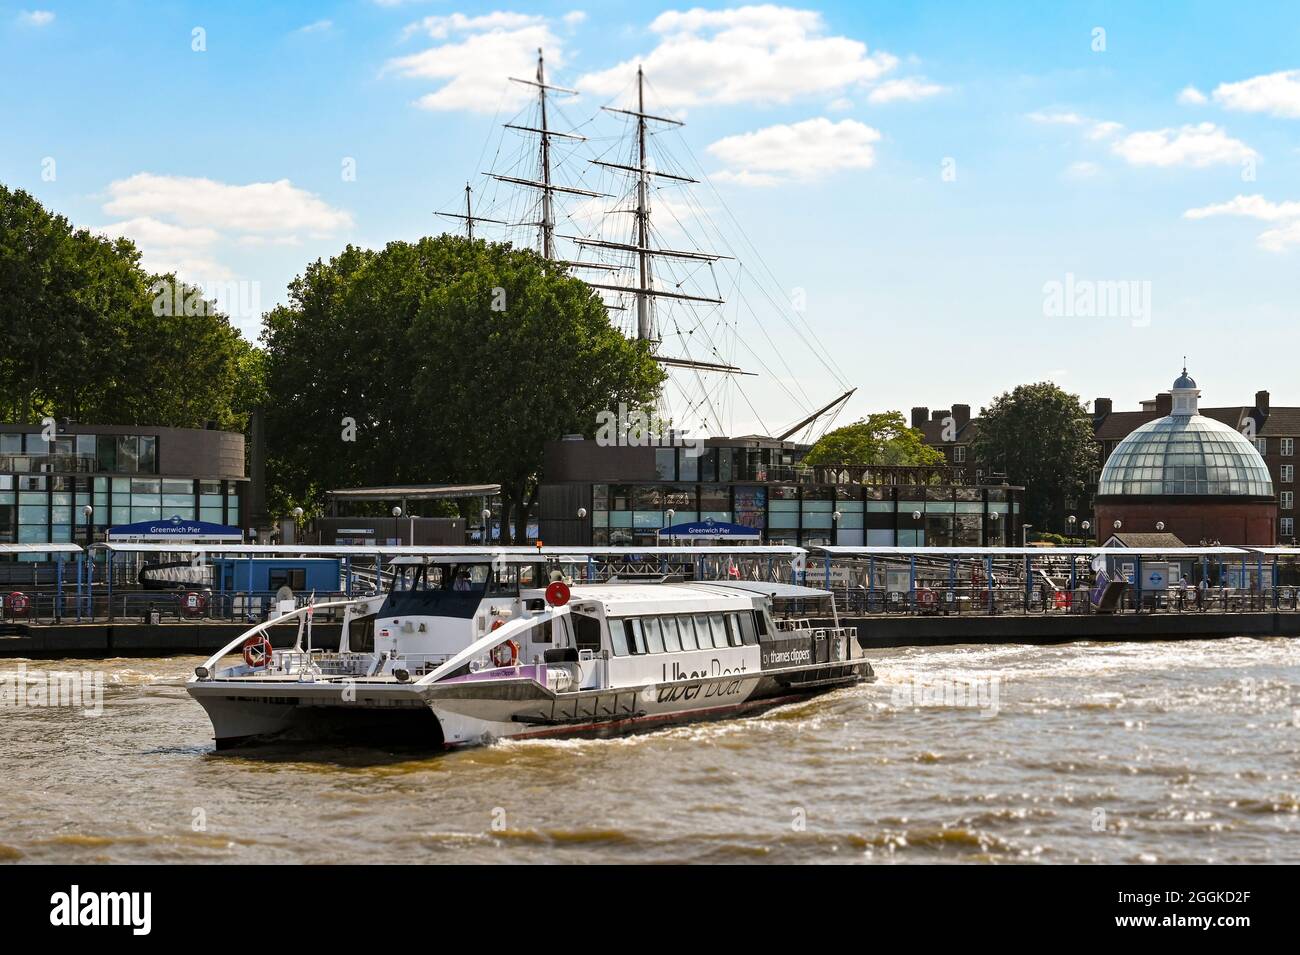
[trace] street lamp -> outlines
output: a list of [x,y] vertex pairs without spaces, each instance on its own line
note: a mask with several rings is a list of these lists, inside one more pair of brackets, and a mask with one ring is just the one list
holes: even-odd
[[1032,529],[1033,525],[1025,522],[1022,526],[1022,547],[1027,547],[1027,534],[1029,529]]
[[485,507],[481,512],[481,517],[483,525],[483,529],[482,533],[484,546],[488,545],[489,541],[489,524],[491,517],[491,510]]
[[1090,521],[1084,520],[1080,526],[1084,534],[1085,538],[1089,536],[1091,525]]
[[1166,526],[1163,521],[1158,521],[1155,526],[1157,531],[1164,531]]
[[1112,525],[1115,530],[1120,530],[1122,527],[1122,520],[1116,519]]
[[92,518],[94,510],[92,504],[85,504],[83,508],[87,532],[87,543],[93,542],[93,527]]
[[1066,519],[1068,527],[1068,537],[1073,545],[1074,529],[1078,518],[1074,515],[1069,515]]
[[991,523],[990,530],[990,534],[995,541],[999,538],[997,532],[1000,515],[997,511],[991,511],[988,515],[989,520]]
[[585,507],[580,507],[577,511],[577,517],[580,519],[585,519],[587,515],[587,511]]

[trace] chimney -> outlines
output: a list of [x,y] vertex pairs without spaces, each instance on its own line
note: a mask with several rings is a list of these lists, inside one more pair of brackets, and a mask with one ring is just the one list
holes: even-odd
[[950,413],[948,409],[936,409],[931,412],[931,420],[937,422],[941,422],[948,417],[949,417]]
[[959,430],[965,427],[970,422],[970,406],[967,404],[954,404],[952,407],[952,414],[956,425]]
[[1093,404],[1095,417],[1104,417],[1110,415],[1113,410],[1112,398],[1096,398]]
[[1255,398],[1255,406],[1262,414],[1266,419],[1270,410],[1270,393],[1266,390],[1256,391]]
[[918,429],[923,428],[929,417],[929,409],[926,407],[913,407],[911,410],[911,427]]
[[1157,414],[1162,417],[1170,415],[1172,411],[1172,394],[1169,392],[1162,392],[1156,395],[1155,404],[1155,409]]

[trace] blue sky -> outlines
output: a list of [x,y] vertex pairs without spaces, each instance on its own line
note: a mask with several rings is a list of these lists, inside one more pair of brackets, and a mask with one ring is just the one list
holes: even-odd
[[[150,265],[180,267],[192,280],[258,282],[262,308],[283,300],[286,283],[309,261],[353,243],[375,246],[449,228],[431,212],[452,207],[465,180],[480,172],[519,89],[504,81],[544,42],[553,81],[583,91],[565,114],[585,119],[618,93],[632,64],[644,61],[660,110],[687,120],[681,136],[725,204],[773,273],[778,292],[806,300],[805,320],[857,392],[849,413],[966,401],[976,407],[1018,383],[1049,378],[1086,399],[1106,395],[1125,408],[1169,385],[1185,353],[1209,404],[1248,403],[1258,387],[1271,389],[1274,403],[1300,404],[1296,359],[1300,311],[1300,18],[1289,4],[1123,4],[797,3],[767,6],[606,3],[350,2],[301,4],[69,3],[39,0],[0,6],[0,182],[27,189],[78,224],[134,236]],[[788,359],[780,374],[811,400],[834,395],[832,376],[775,318],[767,329]],[[790,418],[778,391],[752,387],[732,426],[744,430]],[[1100,291],[1094,304],[1050,305],[1052,287]],[[1121,304],[1096,283],[1131,283]],[[255,338],[257,318],[240,315],[239,325]]]

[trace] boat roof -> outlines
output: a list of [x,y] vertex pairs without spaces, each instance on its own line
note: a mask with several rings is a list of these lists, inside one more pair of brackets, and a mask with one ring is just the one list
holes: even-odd
[[727,579],[714,581],[694,581],[695,584],[718,589],[742,590],[751,593],[774,597],[778,599],[818,599],[832,596],[831,592],[824,589],[798,585],[783,582],[763,581],[748,581]]
[[571,589],[570,605],[594,600],[603,604],[609,612],[617,615],[643,613],[675,613],[749,609],[753,604],[752,595],[746,592],[725,592],[718,588],[685,583],[677,584],[610,584],[574,585]]

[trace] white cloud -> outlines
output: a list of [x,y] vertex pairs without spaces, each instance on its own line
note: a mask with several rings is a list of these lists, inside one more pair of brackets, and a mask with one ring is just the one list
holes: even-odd
[[1071,112],[1034,112],[1027,114],[1027,118],[1036,123],[1056,125],[1082,125],[1093,122],[1080,114]]
[[208,179],[140,173],[126,179],[114,181],[109,187],[110,198],[103,211],[116,216],[166,216],[185,226],[202,226],[242,232],[291,233],[302,230],[314,235],[327,235],[352,225],[352,218],[347,212],[333,208],[315,195],[292,185],[289,180],[233,185]]
[[1113,121],[1097,121],[1092,123],[1086,134],[1088,139],[1096,141],[1110,138],[1123,129],[1123,124]]
[[1100,173],[1100,167],[1097,163],[1089,161],[1077,161],[1069,164],[1063,172],[1065,178],[1073,180],[1082,180],[1094,178]]
[[333,25],[331,20],[327,19],[322,19],[308,24],[298,29],[296,32],[304,34],[326,32],[331,29]]
[[1220,84],[1212,93],[1214,100],[1227,109],[1248,112],[1262,112],[1286,118],[1300,118],[1300,70],[1289,70],[1262,75],[1238,82]]
[[1239,195],[1226,202],[1185,210],[1184,218],[1197,220],[1221,216],[1233,216],[1249,218],[1277,224],[1256,237],[1258,245],[1267,251],[1280,252],[1292,246],[1300,246],[1300,201],[1273,202],[1257,195]]
[[888,80],[873,89],[868,98],[871,103],[882,104],[901,101],[916,101],[946,92],[946,88],[938,84],[930,83],[921,77]]
[[1178,104],[1198,106],[1206,104],[1208,100],[1204,93],[1193,86],[1189,85],[1179,92],[1177,99]]
[[587,15],[585,11],[579,10],[574,10],[564,15],[561,19],[566,26],[575,27],[586,21]]
[[1201,168],[1217,164],[1237,164],[1258,154],[1244,143],[1227,135],[1226,131],[1211,122],[1172,128],[1133,132],[1112,144],[1111,151],[1132,165],[1165,167],[1186,166]]
[[174,272],[195,282],[223,280],[233,277],[231,271],[216,260],[214,248],[220,239],[220,234],[212,228],[178,226],[146,215],[96,228],[92,231],[111,237],[123,237],[132,240],[141,252],[141,265],[148,271],[156,273]]
[[130,237],[141,251],[143,267],[154,272],[174,272],[190,281],[200,283],[232,279],[232,271],[218,260],[222,245],[275,246],[300,244],[299,232],[321,238],[353,225],[351,216],[285,180],[236,186],[207,179],[141,173],[108,185],[109,200],[103,206],[104,213],[119,220],[94,230],[106,235]]
[[545,48],[548,67],[557,68],[564,64],[563,47],[544,18],[533,15],[499,11],[477,16],[456,13],[446,16],[431,16],[407,27],[406,34],[422,33],[434,40],[445,41],[418,53],[389,60],[384,68],[409,78],[443,81],[441,87],[418,98],[415,105],[428,110],[465,110],[491,113],[502,105],[519,106],[531,96],[524,85],[507,82],[509,75],[524,78],[534,75],[537,49]]
[[17,19],[21,23],[28,26],[37,27],[43,27],[52,23],[56,18],[55,13],[47,10],[36,10],[32,11],[24,11],[20,12]]
[[875,144],[882,137],[878,131],[857,121],[848,119],[836,122],[820,117],[791,124],[775,125],[752,132],[728,137],[715,142],[707,148],[709,153],[724,163],[727,168],[715,178],[747,185],[771,185],[786,178],[813,179],[844,169],[871,167],[875,161]]
[[829,102],[826,108],[831,111],[845,111],[853,108],[854,104],[850,98],[846,97],[838,97]]
[[876,81],[896,66],[897,58],[885,52],[870,53],[865,43],[847,37],[826,35],[825,25],[819,12],[767,4],[719,10],[666,11],[654,19],[649,28],[661,38],[647,55],[635,57],[606,70],[586,74],[577,81],[578,88],[602,96],[614,96],[628,89],[638,65],[643,66],[654,93],[654,102],[661,107],[686,107],[704,104],[787,103],[800,96],[833,93]]

